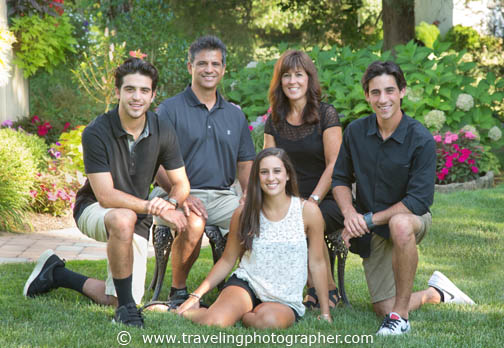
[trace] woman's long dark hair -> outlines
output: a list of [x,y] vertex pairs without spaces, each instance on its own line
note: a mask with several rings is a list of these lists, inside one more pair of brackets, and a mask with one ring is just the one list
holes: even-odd
[[289,100],[282,90],[282,75],[291,69],[302,68],[305,70],[308,76],[308,86],[306,94],[307,101],[302,114],[303,123],[312,124],[318,123],[320,119],[319,114],[319,106],[321,99],[321,89],[316,68],[310,57],[305,52],[297,50],[289,50],[284,52],[275,64],[273,76],[269,88],[269,100],[272,110],[272,120],[276,125],[281,120],[285,119],[290,111],[290,105]]
[[263,193],[261,188],[259,176],[260,163],[265,157],[274,156],[280,159],[283,163],[289,178],[286,184],[285,190],[287,195],[292,196],[299,196],[296,174],[294,167],[286,152],[282,149],[278,148],[267,148],[260,152],[256,157],[252,166],[247,189],[247,195],[244,207],[240,217],[239,232],[240,241],[245,251],[251,249],[254,237],[259,236],[260,232],[260,213],[263,203]]

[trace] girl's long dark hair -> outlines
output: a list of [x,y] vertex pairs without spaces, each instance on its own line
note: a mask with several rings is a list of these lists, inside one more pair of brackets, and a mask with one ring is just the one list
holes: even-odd
[[259,176],[260,163],[265,157],[274,156],[282,160],[289,179],[286,184],[285,190],[287,195],[292,196],[299,196],[296,174],[294,167],[286,152],[282,149],[278,148],[267,148],[260,152],[256,157],[252,166],[247,189],[247,195],[244,207],[240,216],[239,233],[240,240],[244,250],[251,250],[253,239],[260,234],[260,213],[263,203],[263,193],[261,188]]
[[304,69],[308,76],[308,86],[306,94],[307,101],[303,111],[302,117],[303,123],[310,124],[318,123],[320,119],[319,112],[319,106],[321,99],[321,89],[316,68],[310,57],[305,52],[297,50],[289,50],[284,52],[275,64],[273,76],[269,88],[269,100],[272,110],[272,120],[276,125],[281,120],[285,119],[290,111],[290,105],[289,100],[284,93],[282,87],[282,75],[291,69],[300,68]]

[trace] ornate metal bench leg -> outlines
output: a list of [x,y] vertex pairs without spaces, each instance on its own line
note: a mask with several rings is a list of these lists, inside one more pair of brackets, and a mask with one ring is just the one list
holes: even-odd
[[[227,237],[223,237],[221,233],[219,227],[211,225],[207,225],[205,228],[205,233],[209,240],[212,249],[212,253],[214,264],[217,262],[222,255],[225,248],[226,240],[227,242]],[[220,292],[223,288],[224,282],[221,282],[217,287]]]
[[156,301],[160,294],[169,257],[173,240],[173,236],[169,227],[161,226],[156,226],[153,230],[153,243],[155,252],[156,262],[155,270],[152,282],[151,281],[150,288],[155,290],[151,301]]
[[[348,251],[341,237],[341,232],[338,232],[337,242],[335,246],[336,246],[336,253],[338,261],[338,267],[337,265],[338,275],[338,284],[340,296],[341,299],[345,305],[350,305],[350,304],[346,295],[344,279],[345,268]],[[334,263],[333,266],[334,269]]]
[[350,305],[350,304],[346,295],[344,280],[345,267],[348,250],[345,245],[341,237],[342,228],[341,230],[334,231],[326,235],[325,238],[326,244],[328,248],[332,274],[334,281],[334,272],[336,257],[338,261],[337,269],[338,275],[338,287],[340,299],[342,300],[345,305]]

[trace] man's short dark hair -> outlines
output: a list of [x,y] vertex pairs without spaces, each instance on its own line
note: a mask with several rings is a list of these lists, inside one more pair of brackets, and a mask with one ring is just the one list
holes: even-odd
[[123,83],[123,79],[126,75],[138,73],[145,76],[150,77],[152,81],[152,89],[153,93],[156,90],[158,81],[158,72],[154,65],[144,60],[137,58],[129,58],[121,65],[115,70],[115,84],[116,88],[121,89]]
[[400,67],[395,63],[391,61],[381,62],[383,61],[375,61],[369,65],[364,74],[361,81],[362,86],[366,94],[369,92],[369,81],[375,77],[385,74],[394,76],[399,90],[403,90],[407,84],[403,73]]
[[190,45],[188,52],[188,59],[191,64],[194,63],[195,56],[202,50],[220,50],[222,55],[222,64],[225,65],[226,63],[226,47],[222,41],[218,38],[212,35],[208,35],[199,38]]

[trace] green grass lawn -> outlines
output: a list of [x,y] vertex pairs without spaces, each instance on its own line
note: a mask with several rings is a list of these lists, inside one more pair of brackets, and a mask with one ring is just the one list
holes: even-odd
[[[374,335],[381,321],[372,312],[360,258],[349,254],[346,271],[346,288],[352,308],[340,307],[332,310],[334,324],[323,323],[316,320],[316,313],[309,313],[298,323],[286,330],[253,331],[238,325],[228,329],[219,329],[200,327],[172,314],[146,313],[146,330],[132,329],[112,324],[113,309],[99,306],[74,292],[64,289],[59,289],[35,299],[25,299],[22,294],[24,284],[34,264],[6,264],[0,266],[0,347],[120,347],[117,338],[119,331],[127,330],[131,336],[129,347],[161,346],[166,347],[221,347],[244,346],[245,335],[261,334],[263,340],[270,339],[269,343],[247,345],[259,347],[286,347],[295,335]],[[475,300],[478,306],[427,305],[409,315],[413,331],[404,337],[390,338],[372,337],[373,343],[362,343],[355,346],[444,347],[503,347],[504,341],[504,183],[494,189],[436,195],[433,209],[433,226],[419,247],[419,265],[414,287],[416,291],[424,289],[433,271],[439,269]],[[212,265],[210,248],[204,248],[190,275],[188,283],[191,291],[202,281]],[[106,261],[73,261],[66,263],[70,269],[102,279],[106,276]],[[182,344],[183,335],[202,335],[234,335],[237,344],[203,343],[204,336],[200,336],[201,343]],[[144,343],[144,335],[177,335],[178,344]],[[168,270],[161,298],[166,299],[171,275]],[[272,344],[272,335],[283,335],[284,344]],[[215,290],[203,297],[205,302],[212,303],[217,294]],[[149,261],[148,283],[153,273],[154,259]],[[312,347],[337,345],[314,343]],[[299,343],[291,346],[306,347],[309,343]],[[152,292],[148,291],[145,298],[150,298]],[[304,337],[298,336],[298,343]]]

